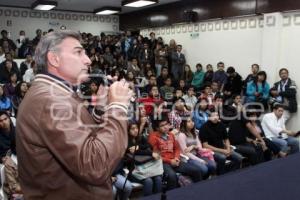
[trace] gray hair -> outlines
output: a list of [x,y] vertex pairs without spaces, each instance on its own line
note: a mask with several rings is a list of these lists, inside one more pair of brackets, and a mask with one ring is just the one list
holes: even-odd
[[57,46],[63,42],[63,40],[70,37],[78,40],[81,41],[81,35],[77,32],[69,30],[62,30],[64,31],[59,31],[51,32],[42,37],[36,48],[35,53],[35,61],[37,65],[38,71],[38,73],[44,73],[48,72],[47,61],[48,61],[47,56],[48,52],[51,51],[58,51]]

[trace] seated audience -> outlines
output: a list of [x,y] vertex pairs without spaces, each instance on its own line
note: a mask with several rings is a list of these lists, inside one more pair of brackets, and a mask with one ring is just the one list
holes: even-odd
[[149,79],[148,83],[144,88],[140,88],[141,92],[141,96],[143,97],[148,96],[152,87],[153,86],[157,86],[158,89],[156,77],[155,75],[151,75]]
[[163,86],[166,78],[170,77],[168,70],[168,67],[163,66],[161,69],[161,73],[160,74],[157,78],[157,84],[159,87],[159,88]]
[[11,101],[13,110],[15,116],[17,116],[18,110],[19,107],[21,103],[24,98],[24,97],[28,90],[28,84],[26,82],[22,81],[18,83],[15,90],[15,95],[13,96]]
[[4,44],[6,41],[10,49],[13,49],[11,50],[16,51],[17,47],[15,43],[10,39],[8,38],[8,34],[7,30],[2,30],[1,33],[2,38],[0,40],[0,46],[4,46]]
[[180,132],[177,139],[181,150],[181,154],[186,155],[188,158],[188,162],[198,166],[201,171],[203,178],[206,179],[211,175],[215,173],[216,169],[216,164],[213,157],[213,152],[212,150],[203,148],[201,143],[198,137],[198,133],[196,133],[196,129],[195,128],[194,123],[191,117],[188,117],[182,121],[182,124]]
[[189,86],[188,89],[187,94],[186,94],[183,96],[182,97],[185,101],[186,105],[189,110],[194,110],[194,108],[196,105],[197,101],[197,97],[195,95],[194,88],[193,86]]
[[246,92],[247,84],[252,81],[256,79],[257,75],[258,71],[259,73],[260,68],[258,64],[253,64],[251,67],[251,69],[252,73],[248,75],[244,81],[243,82],[243,87],[244,91],[243,89],[244,95]]
[[167,66],[168,64],[167,57],[168,55],[166,50],[163,44],[163,43],[158,42],[160,43],[157,43],[156,45],[156,49],[154,51],[155,61],[156,75],[159,76],[161,71],[162,66]]
[[285,125],[285,121],[283,117],[284,107],[283,105],[279,104],[275,104],[273,108],[273,112],[265,114],[262,120],[262,127],[267,138],[271,140],[273,142],[280,147],[281,151],[286,152],[288,151],[288,145],[290,148],[290,153],[294,153],[299,152],[299,142],[297,138],[294,137],[298,134],[296,132],[289,130],[286,129]]
[[238,119],[232,120],[229,124],[229,128],[228,132],[230,144],[234,146],[235,147],[235,151],[246,157],[249,161],[251,165],[254,165],[264,161],[263,150],[261,146],[255,143],[254,144],[252,139],[248,138],[247,132],[245,131],[246,127],[244,118],[242,116],[241,119],[236,118]]
[[224,94],[226,99],[232,97],[232,95],[240,95],[242,90],[242,77],[235,71],[234,67],[228,67],[227,70],[228,77],[226,83],[224,87]]
[[15,90],[17,83],[17,73],[15,72],[11,72],[9,75],[9,82],[4,85],[4,93],[5,93],[7,97],[11,99],[15,94]]
[[21,77],[23,77],[26,71],[26,70],[30,69],[32,65],[31,64],[33,61],[32,55],[31,54],[27,54],[26,57],[25,61],[23,61],[20,65],[20,73]]
[[196,66],[196,72],[195,72],[192,80],[191,85],[194,86],[196,91],[200,91],[202,86],[203,86],[203,82],[205,74],[203,71],[202,66],[199,62]]
[[[154,117],[155,113],[161,105],[162,107],[164,103],[164,102],[162,98],[160,98],[160,94],[158,89],[157,86],[154,85],[150,87],[149,97],[143,98],[138,99],[138,102],[143,103],[146,111],[146,114],[149,116]],[[154,77],[155,79],[155,76]]]
[[194,182],[197,182],[202,180],[201,170],[198,169],[198,167],[190,163],[187,163],[180,160],[180,148],[173,134],[169,132],[170,126],[168,122],[167,118],[163,117],[161,119],[156,121],[157,131],[150,134],[149,137],[149,142],[153,148],[153,152],[159,152],[163,160],[163,166],[164,172],[166,176],[167,182],[167,189],[170,190],[175,188],[178,186],[178,182],[176,173],[180,173],[187,176],[191,177]]
[[209,117],[208,104],[208,100],[205,98],[201,98],[197,103],[197,107],[195,107],[193,114],[193,120],[195,124],[195,128],[199,131],[202,126],[207,122]]
[[267,76],[266,72],[262,71],[260,71],[259,73],[258,71],[257,77],[252,81],[248,82],[247,87],[245,101],[247,103],[253,103],[253,102],[262,104],[266,111],[268,109],[268,105],[269,93],[270,87],[266,80],[267,80]]
[[185,80],[181,79],[179,81],[178,87],[176,87],[182,90],[184,94],[186,94],[187,88],[187,86]]
[[212,92],[211,87],[210,85],[206,85],[205,87],[204,85],[204,89],[201,94],[198,98],[199,99],[207,99],[208,103],[208,109],[212,109],[214,106],[214,98]]
[[258,114],[254,111],[248,111],[246,117],[247,115],[246,127],[246,131],[249,138],[252,139],[252,143],[262,146],[262,148],[264,151],[264,157],[266,161],[271,160],[272,158],[272,154],[281,157],[285,157],[286,153],[282,151],[281,150],[276,144],[266,137],[263,128],[262,128],[260,120],[258,120]]
[[189,86],[191,83],[193,79],[194,74],[191,69],[189,65],[186,64],[184,67],[184,70],[182,76],[181,74],[181,79],[185,80],[187,85]]
[[124,170],[123,171],[124,166],[124,162],[125,161],[121,160],[114,171],[113,172],[111,178],[113,186],[113,194],[115,198],[115,199],[124,200],[128,200],[133,188],[132,183],[128,180],[126,180],[126,176]]
[[0,162],[6,155],[8,151],[12,151],[11,152],[16,155],[15,132],[15,128],[11,120],[9,115],[6,111],[0,110],[0,158],[1,156]]
[[23,76],[23,81],[28,82],[26,83],[31,83],[34,79],[37,74],[37,66],[34,60],[33,62],[32,60],[30,68],[26,70],[25,74]]
[[[138,123],[134,122],[133,122],[129,124],[128,129],[128,133],[129,137],[128,140],[127,155],[130,154],[130,157],[133,165],[139,165],[144,163],[140,163],[137,161],[133,159],[138,156],[139,156],[139,160],[141,157],[148,158],[153,159],[151,160],[156,160],[160,159],[160,157],[159,153],[153,151],[151,146],[148,142],[147,140],[148,138],[144,136],[139,133],[139,127]],[[149,177],[141,180],[137,178],[132,175],[128,178],[134,182],[138,182],[142,184],[143,186],[143,192],[144,196],[146,196],[157,193],[161,192],[162,186],[162,176],[160,175],[152,177]]]
[[4,61],[3,65],[0,66],[0,83],[5,84],[5,83],[9,83],[10,81],[10,74],[12,73],[16,73],[17,75],[17,80],[20,80],[19,75],[19,70],[17,66],[14,67],[11,60],[8,60]]
[[151,118],[146,113],[146,111],[143,103],[139,103],[138,109],[139,109],[138,117],[139,131],[139,135],[141,135],[145,137],[148,137],[151,132],[153,132],[153,127]]
[[174,97],[177,98],[182,98],[184,95],[183,91],[181,90],[183,89],[177,88],[175,89],[175,93]]
[[165,80],[165,82],[164,87],[163,85],[160,89],[160,94],[163,96],[161,97],[167,101],[169,101],[173,99],[173,94],[175,89],[174,88],[172,85],[172,79],[171,77],[167,77]]
[[141,76],[141,70],[138,64],[138,60],[135,58],[134,57],[131,61],[131,62],[127,68],[127,72],[132,72],[134,75],[134,77],[138,77]]
[[[5,61],[6,60],[4,51],[2,46],[0,46],[0,64]],[[1,66],[2,65],[0,65],[0,66]]]
[[11,113],[11,110],[12,106],[11,101],[6,95],[4,91],[3,85],[0,85],[0,110],[4,110],[10,113]]
[[286,120],[290,118],[290,113],[294,113],[297,112],[297,101],[296,97],[297,91],[297,87],[295,81],[291,80],[289,77],[289,72],[286,68],[282,68],[279,72],[279,75],[281,79],[280,81],[276,82],[270,90],[271,97],[273,98],[273,103],[277,102],[284,105],[285,107],[285,116],[284,116]]
[[137,79],[138,80],[140,81],[138,85],[138,86],[142,88],[149,84],[149,80],[151,76],[155,75],[152,69],[150,69],[145,72],[145,76],[141,78],[137,77],[135,77],[137,83]]
[[191,112],[186,108],[184,99],[182,98],[174,98],[173,101],[173,106],[172,110],[168,115],[169,121],[171,125],[171,127],[178,130],[179,132],[181,126],[182,118],[186,118],[185,117],[190,115]]
[[217,65],[217,70],[218,71],[214,72],[213,79],[213,81],[217,82],[219,86],[221,92],[223,92],[225,84],[226,84],[228,76],[227,75],[224,70],[225,67],[223,62],[219,62]]
[[210,86],[211,86],[211,93],[213,97],[214,99],[216,95],[222,95],[222,93],[220,91],[219,86],[217,82],[213,81]]
[[210,85],[212,82],[214,73],[213,68],[211,64],[207,64],[206,68],[206,72],[205,72],[203,81],[203,85]]
[[232,147],[229,140],[228,134],[224,125],[220,122],[218,113],[216,112],[211,112],[210,114],[209,121],[206,122],[200,129],[199,137],[202,142],[203,147],[206,148],[210,149],[214,151],[214,158],[217,164],[217,173],[219,174],[223,174],[226,172],[225,169],[225,164],[227,159],[232,161],[232,169],[237,169],[241,167],[242,159],[243,161],[243,156],[236,152]]

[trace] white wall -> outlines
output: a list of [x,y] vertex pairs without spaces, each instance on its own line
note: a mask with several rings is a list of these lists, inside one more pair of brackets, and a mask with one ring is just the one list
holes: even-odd
[[60,12],[52,11],[36,11],[28,9],[20,9],[14,8],[0,7],[0,30],[5,29],[10,32],[12,40],[17,40],[20,30],[25,30],[27,36],[31,39],[35,36],[35,30],[39,28],[46,32],[51,28],[57,31],[63,24],[68,29],[84,32],[89,32],[93,34],[98,35],[102,32],[119,32],[119,16],[98,16],[93,14],[87,13]]
[[[183,50],[186,56],[188,63],[195,69],[196,63],[200,62],[204,66],[210,63],[216,68],[217,61],[223,61],[227,67],[234,66],[239,73],[245,78],[250,71],[251,64],[256,63],[260,64],[262,69],[268,73],[268,82],[272,85],[274,82],[279,80],[278,72],[280,68],[285,67],[289,69],[291,78],[295,81],[300,88],[300,79],[296,76],[300,74],[300,58],[299,54],[300,50],[300,13],[292,12],[294,13],[272,13],[261,16],[244,17],[221,20],[217,20],[191,24],[180,24],[168,27],[164,27],[141,30],[141,34],[149,37],[149,33],[153,31],[157,36],[161,36],[167,44],[170,39],[175,39],[178,43],[183,45]],[[299,121],[300,115],[300,106],[299,112],[292,117],[287,126],[294,130],[300,130],[300,125]],[[300,91],[298,91],[298,105],[300,105]]]
[[[261,48],[262,32],[263,28],[259,26],[262,17],[248,17],[246,18],[240,18],[205,22],[194,24],[183,24],[170,27],[165,27],[154,29],[146,29],[141,32],[144,36],[148,36],[151,31],[156,32],[157,37],[159,36],[163,37],[164,41],[168,44],[170,39],[175,39],[177,43],[183,45],[183,51],[185,54],[189,64],[195,69],[195,64],[200,63],[204,66],[211,64],[216,67],[217,62],[222,61],[224,62],[226,66],[233,66],[239,71],[241,75],[245,76],[249,73],[251,64],[261,62]],[[199,37],[192,37],[191,34],[199,34]]]

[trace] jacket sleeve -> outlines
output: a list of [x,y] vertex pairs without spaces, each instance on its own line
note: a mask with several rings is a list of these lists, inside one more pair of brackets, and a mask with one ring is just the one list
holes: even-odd
[[246,94],[248,96],[254,96],[254,94],[256,91],[253,81],[247,83]]
[[296,83],[293,81],[291,81],[291,83],[289,87],[287,88],[286,89],[286,90],[279,93],[279,95],[280,95],[287,98],[295,98],[296,96],[297,90],[296,90],[297,88]]
[[178,140],[176,140],[174,135],[172,135],[172,139],[174,143],[174,157],[178,159],[180,158],[180,147],[177,141]]
[[263,97],[264,99],[268,99],[269,97],[270,87],[268,83],[265,83],[265,85],[263,91]]
[[[59,161],[67,171],[75,177],[92,185],[101,185],[109,179],[114,169],[123,156],[127,146],[127,119],[126,113],[123,109],[111,107],[107,110],[103,116],[103,121],[100,125],[93,122],[92,118],[84,106],[78,106],[78,103],[71,100],[70,103],[66,103],[68,99],[64,99],[64,101],[59,100],[55,100],[46,103],[40,119],[41,129],[41,136],[42,140],[53,155],[53,157]],[[86,117],[91,117],[91,124],[86,124]]]

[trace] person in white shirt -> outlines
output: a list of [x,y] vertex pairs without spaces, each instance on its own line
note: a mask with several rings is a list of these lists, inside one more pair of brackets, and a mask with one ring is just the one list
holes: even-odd
[[189,86],[188,89],[187,94],[182,97],[185,100],[186,104],[190,110],[193,110],[197,102],[197,99],[195,95],[194,88],[193,86]]
[[31,64],[31,68],[27,69],[24,75],[23,76],[23,81],[25,81],[27,83],[31,83],[34,79],[37,73],[37,67],[35,61],[32,61]]
[[0,63],[4,62],[6,60],[4,51],[1,45],[0,48]]
[[299,152],[299,143],[298,139],[293,136],[299,135],[296,132],[289,130],[286,129],[285,125],[285,121],[283,116],[284,110],[284,106],[280,104],[275,104],[273,108],[273,112],[271,113],[265,114],[262,120],[262,127],[264,131],[267,138],[269,139],[281,148],[281,151],[286,152],[288,148],[289,145],[291,149],[289,153],[294,153]]

